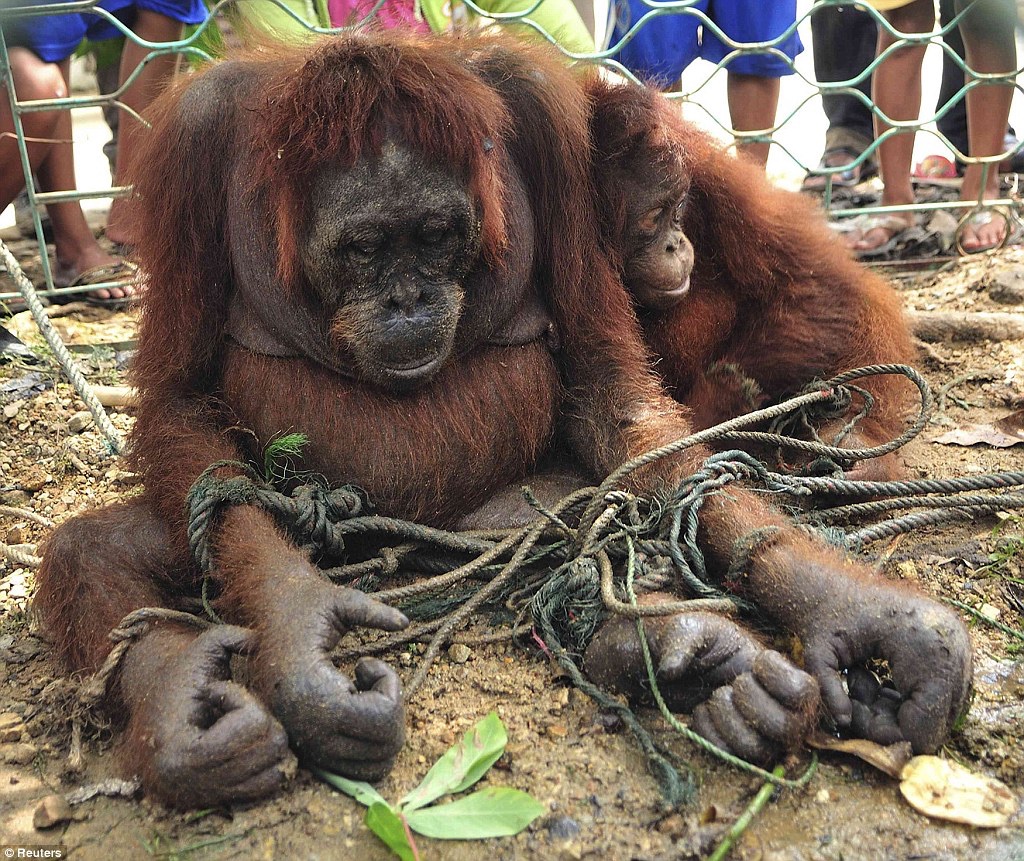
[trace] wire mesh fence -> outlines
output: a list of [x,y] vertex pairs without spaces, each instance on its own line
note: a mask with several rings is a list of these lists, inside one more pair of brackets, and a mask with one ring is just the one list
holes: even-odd
[[[997,209],[1012,227],[1019,224],[1020,201],[1014,181],[1004,182],[998,197],[957,199],[955,194],[896,207],[878,207],[876,197],[850,195],[847,180],[851,175],[864,174],[878,161],[880,145],[899,134],[922,131],[934,137],[960,165],[980,164],[984,190],[988,174],[1019,155],[1022,145],[1008,136],[1005,150],[984,156],[972,155],[961,138],[954,140],[944,129],[946,119],[962,112],[969,93],[980,88],[1003,86],[1019,90],[1020,66],[991,73],[972,68],[956,36],[972,5],[1013,6],[1006,0],[976,0],[976,4],[943,3],[936,24],[926,32],[903,33],[873,7],[822,0],[794,4],[792,19],[770,40],[755,42],[735,40],[707,0],[614,0],[598,9],[589,0],[510,0],[224,0],[208,4],[205,18],[171,42],[148,41],[133,30],[119,0],[49,3],[42,0],[9,0],[0,11],[0,62],[11,126],[26,186],[32,226],[39,245],[42,275],[41,293],[94,291],[110,285],[98,282],[57,291],[45,246],[42,207],[49,204],[126,195],[130,190],[120,185],[96,191],[41,188],[31,168],[26,120],[38,112],[108,107],[144,123],[124,98],[148,64],[163,55],[180,54],[182,68],[194,68],[241,45],[267,38],[301,41],[352,28],[375,26],[410,26],[437,32],[462,28],[495,26],[522,30],[524,37],[549,41],[565,54],[567,62],[596,64],[632,79],[640,78],[636,65],[625,62],[630,46],[649,29],[670,21],[674,32],[692,29],[702,46],[718,40],[716,59],[680,77],[658,80],[689,115],[739,144],[771,142],[803,176],[822,177],[818,184],[825,209],[834,219],[911,210],[919,212],[952,211],[962,220],[984,207]],[[77,50],[116,56],[118,41],[145,49],[144,59],[133,69],[123,70],[109,92],[32,100],[20,97],[10,55],[25,28],[59,20],[42,16],[80,16],[89,24],[103,22],[114,39],[87,43]],[[880,66],[901,49],[933,45],[963,84],[911,121],[887,116],[871,98],[870,81]],[[806,42],[817,17],[838,11],[870,17],[881,36],[882,50],[862,68],[841,80],[819,81],[794,61],[794,42],[802,31]],[[753,57],[785,67],[782,87],[798,85],[807,93],[794,104],[788,101],[769,128],[735,131],[723,116],[720,93],[713,96],[713,82],[740,60]],[[820,153],[826,144],[796,147],[786,129],[798,126],[809,111],[819,111],[821,98],[842,98],[885,130],[875,138],[867,135],[862,147],[837,147],[844,156],[825,167],[807,152]],[[852,34],[841,28],[832,32],[833,42],[813,45],[819,51],[833,51]],[[972,58],[978,66],[991,65],[989,58],[975,50]],[[19,294],[0,291],[0,303]],[[782,7],[787,4],[754,4],[751,8]]]

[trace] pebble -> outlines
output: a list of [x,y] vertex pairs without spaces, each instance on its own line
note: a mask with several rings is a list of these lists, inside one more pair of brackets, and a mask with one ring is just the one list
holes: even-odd
[[12,712],[0,714],[0,743],[19,742],[25,728],[24,722],[19,715]]
[[989,295],[994,301],[1004,304],[1017,305],[1024,304],[1024,268],[1018,267],[1004,270],[996,273],[988,290]]
[[26,765],[32,762],[39,750],[33,745],[25,743],[8,744],[0,745],[0,755],[5,763],[17,765]]
[[472,650],[464,644],[455,643],[448,650],[448,656],[453,663],[460,664],[466,663],[472,654]]
[[21,487],[26,491],[30,493],[36,492],[42,489],[47,483],[51,481],[51,477],[38,467],[32,467],[23,474],[20,481]]
[[49,795],[42,799],[34,812],[33,821],[34,827],[39,830],[46,829],[71,821],[74,817],[71,807],[63,797],[58,795]]
[[580,835],[581,829],[577,821],[571,817],[562,815],[550,818],[544,825],[548,833],[549,839],[554,840],[572,840],[576,838]]
[[94,421],[92,414],[88,411],[81,411],[74,414],[68,421],[68,430],[72,433],[80,433],[93,425]]
[[983,603],[978,610],[980,614],[993,621],[997,620],[1001,614],[1000,609],[988,603]]

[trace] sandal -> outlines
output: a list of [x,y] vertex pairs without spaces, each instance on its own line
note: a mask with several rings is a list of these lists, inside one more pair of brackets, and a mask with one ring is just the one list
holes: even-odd
[[876,175],[877,171],[876,165],[870,160],[844,168],[861,157],[862,153],[848,147],[838,147],[824,152],[815,172],[808,172],[801,186],[801,191],[818,193],[825,191],[827,183],[826,173],[832,173],[832,188],[852,188]]
[[[913,223],[908,223],[903,219],[893,215],[862,215],[850,220],[846,220],[835,226],[844,236],[844,241],[851,253],[859,259],[869,259],[892,255],[900,246],[921,240],[926,235],[915,219]],[[888,238],[879,244],[866,248],[855,248],[856,243],[873,230],[880,230],[888,232]]]
[[[976,254],[1001,248],[1007,244],[1013,231],[1010,214],[1003,207],[987,207],[982,209],[969,212],[958,223],[955,236],[956,246],[958,253],[963,256]],[[963,235],[966,228],[976,229],[994,223],[997,218],[1001,218],[1004,224],[1005,230],[999,240],[968,249],[963,244]]]
[[[129,284],[138,278],[138,267],[129,261],[119,260],[108,264],[102,264],[85,270],[70,278],[62,278],[54,277],[54,287],[60,289],[105,284]],[[62,305],[78,301],[82,301],[90,305],[117,310],[123,310],[135,304],[139,300],[136,295],[103,298],[95,296],[88,292],[75,293],[51,296],[50,300],[55,304]]]

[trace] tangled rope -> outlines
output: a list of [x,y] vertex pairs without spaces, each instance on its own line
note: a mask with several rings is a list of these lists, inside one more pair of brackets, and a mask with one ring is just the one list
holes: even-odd
[[[926,423],[932,399],[925,381],[909,367],[885,365],[848,372],[784,403],[730,421],[645,454],[620,467],[597,488],[582,488],[548,510],[524,490],[538,517],[517,530],[455,533],[377,515],[358,488],[306,485],[288,494],[279,492],[244,463],[216,462],[196,481],[189,496],[189,542],[202,573],[214,572],[213,536],[219,512],[227,505],[245,504],[263,507],[322,565],[326,577],[358,587],[399,608],[413,620],[406,630],[392,635],[374,634],[339,654],[342,660],[383,652],[414,641],[427,642],[423,657],[406,686],[407,697],[416,695],[440,650],[485,607],[508,622],[503,633],[485,635],[479,642],[530,634],[599,708],[616,713],[634,735],[655,772],[667,804],[675,806],[690,798],[695,784],[690,769],[661,749],[628,707],[584,678],[578,660],[600,621],[615,613],[635,619],[645,647],[643,617],[702,609],[734,613],[742,607],[710,579],[696,538],[702,501],[738,480],[801,500],[811,496],[875,498],[800,515],[804,529],[828,529],[831,538],[855,549],[894,532],[917,528],[921,521],[908,515],[848,533],[826,524],[913,507],[969,514],[1021,506],[1024,494],[1001,492],[1024,484],[1024,473],[912,482],[857,482],[834,476],[799,476],[776,473],[744,451],[732,450],[712,455],[665,500],[642,500],[620,489],[622,480],[640,467],[699,444],[743,441],[789,447],[842,464],[890,453],[917,434]],[[744,430],[752,424],[773,422],[796,411],[835,414],[849,408],[848,382],[875,373],[904,373],[921,392],[921,409],[912,426],[895,441],[868,449],[846,449],[816,440],[795,439],[782,433]],[[714,747],[674,719],[662,698],[649,652],[643,655],[654,696],[669,725],[696,744],[736,766],[782,786],[803,786],[815,764],[798,780],[784,780]],[[740,566],[773,532],[769,530],[748,535],[734,547],[733,567]],[[678,601],[649,605],[637,603],[637,591],[668,589],[680,596]],[[417,580],[381,591],[380,580],[399,573]],[[224,466],[242,473],[227,479],[214,474]],[[812,425],[814,418],[801,413],[795,425]],[[137,632],[136,620],[126,619],[122,627]]]

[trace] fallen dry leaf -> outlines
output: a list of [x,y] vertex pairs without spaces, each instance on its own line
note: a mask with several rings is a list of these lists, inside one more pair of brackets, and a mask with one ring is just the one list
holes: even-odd
[[1005,825],[1018,808],[1017,799],[1007,786],[998,780],[974,773],[954,762],[933,756],[917,756],[906,765],[901,776],[900,792],[916,810],[932,817],[979,827],[995,828]]
[[1024,430],[1019,427],[1014,427],[1012,422],[1004,427],[1001,423],[1012,417],[1006,417],[992,425],[986,424],[968,424],[945,433],[933,439],[934,444],[969,446],[977,444],[985,444],[993,447],[1004,448],[1024,443]]
[[839,739],[818,730],[807,739],[808,746],[817,749],[854,755],[886,774],[894,778],[899,778],[903,769],[913,757],[910,742],[901,742],[886,747],[864,739]]

